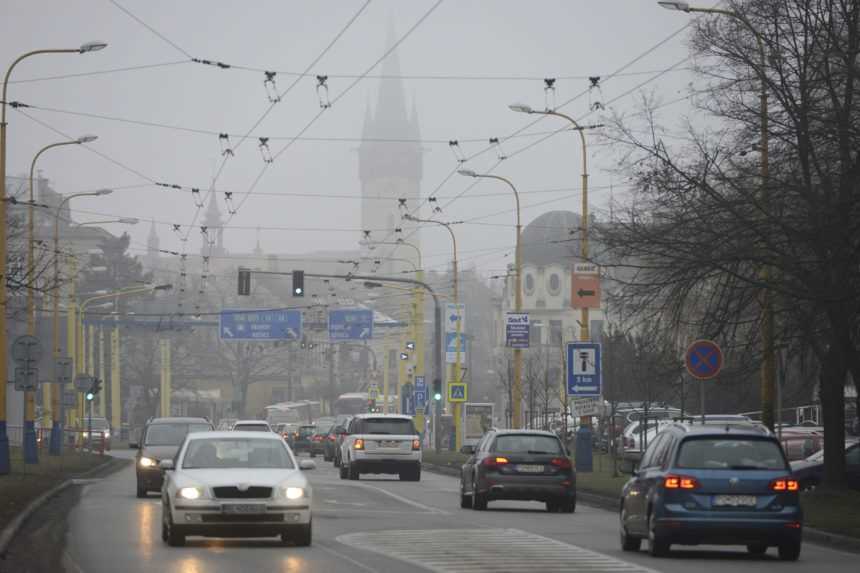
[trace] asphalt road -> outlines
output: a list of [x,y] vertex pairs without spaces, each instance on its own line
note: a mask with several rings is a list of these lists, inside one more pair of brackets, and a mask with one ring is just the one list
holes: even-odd
[[[425,472],[420,483],[400,482],[393,476],[367,477],[358,482],[340,480],[330,464],[317,459],[318,469],[308,473],[314,486],[314,539],[311,548],[281,547],[275,539],[233,540],[191,538],[185,548],[169,548],[160,540],[161,500],[154,494],[147,500],[135,499],[134,471],[131,467],[83,487],[78,503],[69,514],[63,563],[68,573],[162,572],[166,573],[261,572],[411,572],[426,570],[442,572],[525,571],[611,572],[720,572],[729,566],[733,573],[792,570],[822,573],[851,571],[857,556],[806,543],[799,563],[780,563],[772,548],[765,557],[750,557],[743,548],[696,547],[675,549],[669,558],[655,559],[642,552],[634,555],[619,550],[616,514],[580,503],[575,514],[547,514],[539,503],[494,502],[486,512],[460,509],[457,479]],[[131,453],[115,452],[124,457]]]

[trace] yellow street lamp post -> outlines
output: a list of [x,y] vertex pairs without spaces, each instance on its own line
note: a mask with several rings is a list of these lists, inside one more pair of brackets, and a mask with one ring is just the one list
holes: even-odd
[[[60,255],[59,244],[59,224],[63,208],[72,198],[102,196],[112,193],[111,189],[102,189],[95,191],[72,194],[63,198],[58,205],[55,214],[53,244],[53,269],[52,300],[53,330],[52,353],[55,360],[61,357],[59,314],[60,282],[59,259]],[[58,387],[51,393],[52,428],[49,453],[56,456],[61,454],[65,406],[63,398],[64,388]],[[73,336],[67,340],[67,351],[74,363],[77,355],[73,346]],[[72,314],[76,311],[72,295],[67,312]],[[74,366],[72,372],[77,372],[77,366]],[[68,329],[69,333],[74,334],[74,330]],[[72,276],[72,285],[74,282],[74,276]]]
[[[513,183],[507,178],[491,174],[479,174],[474,171],[462,169],[458,171],[462,175],[477,178],[495,179],[506,183],[513,191],[516,203],[516,232],[515,255],[515,309],[518,313],[522,312],[522,256],[520,238],[521,240],[521,216],[519,194]],[[514,348],[513,352],[514,358],[511,404],[512,428],[517,429],[522,427],[522,349]]]
[[[746,27],[756,38],[760,66],[755,70],[760,79],[760,137],[761,141],[760,180],[762,202],[767,210],[770,200],[768,183],[769,175],[769,133],[768,96],[766,71],[767,59],[763,36],[744,16],[734,11],[725,9],[692,7],[689,3],[680,1],[659,1],[658,4],[665,9],[693,13],[716,14],[733,18]],[[767,284],[770,278],[770,270],[766,265],[762,272],[765,286],[761,294],[761,303],[763,314],[761,329],[763,352],[764,356],[761,369],[761,422],[773,431],[775,419],[774,407],[776,387],[776,354],[774,345],[775,329],[772,293]]]
[[[23,54],[13,61],[5,73],[0,101],[0,261],[7,261],[6,173],[6,112],[8,85],[12,72],[19,63],[29,57],[42,54],[83,53],[97,51],[104,48],[107,44],[99,42],[89,42],[75,49],[43,49],[31,51]],[[9,445],[6,425],[6,384],[0,384],[0,475],[6,475],[10,472]],[[0,371],[4,376],[8,369],[7,354],[8,342],[6,312],[0,312]],[[3,271],[0,275],[0,308],[5,309],[7,305],[7,275]],[[34,429],[31,424],[33,440],[29,447],[26,439],[24,453],[25,459],[34,460],[36,457]]]

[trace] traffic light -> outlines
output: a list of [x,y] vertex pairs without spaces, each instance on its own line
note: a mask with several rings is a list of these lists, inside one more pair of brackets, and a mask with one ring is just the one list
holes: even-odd
[[305,292],[304,285],[304,270],[293,270],[292,273],[292,280],[293,296],[298,297],[303,297]]
[[436,401],[440,401],[442,398],[442,385],[441,380],[434,380],[433,383],[433,394],[434,392],[433,399]]
[[376,412],[376,400],[374,399],[369,399],[368,402],[368,413],[372,413]]
[[92,401],[95,397],[100,392],[101,388],[102,380],[95,378],[89,389],[84,396],[87,401]]
[[250,285],[251,281],[250,274],[250,270],[245,268],[239,268],[238,273],[238,295],[242,296],[246,296],[250,295]]

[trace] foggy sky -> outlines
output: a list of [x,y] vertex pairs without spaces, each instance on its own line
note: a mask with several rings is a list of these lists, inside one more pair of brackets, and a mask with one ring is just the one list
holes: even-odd
[[[555,82],[558,104],[589,88],[586,76],[606,77],[690,22],[688,16],[661,9],[651,0],[446,0],[397,50],[403,75],[530,76],[533,80],[403,80],[408,103],[417,107],[423,139],[439,141],[425,143],[423,196],[435,195],[442,206],[473,182],[456,175],[439,187],[457,163],[446,141],[456,138],[467,155],[483,150],[491,137],[505,137],[533,119],[507,110],[508,103],[521,102],[544,108],[543,77],[584,76]],[[4,69],[22,52],[45,47],[75,47],[88,40],[105,40],[110,46],[99,53],[39,56],[17,66],[8,99],[42,107],[219,132],[245,133],[268,107],[263,73],[185,63],[124,72],[24,83],[25,79],[188,60],[187,56],[105,0],[3,0],[0,10],[0,64]],[[218,137],[39,110],[23,111],[66,135],[98,134],[94,148],[127,169],[83,148],[66,147],[44,154],[38,166],[61,194],[107,187],[117,189],[110,197],[74,200],[72,210],[78,221],[133,215],[143,221],[135,227],[108,226],[113,233],[130,230],[133,254],[144,254],[150,219],[156,220],[163,249],[183,250],[170,224],[180,224],[185,233],[196,212],[191,194],[154,186],[133,171],[157,181],[207,189],[222,158]],[[264,252],[291,253],[356,248],[361,233],[356,141],[297,141],[272,164],[225,232],[225,244],[231,252],[250,253],[258,237]],[[117,0],[156,31],[194,57],[262,69],[299,72],[305,69],[363,4],[363,0],[309,1]],[[579,211],[579,136],[565,132],[503,162],[494,172],[512,178],[522,193],[524,225],[548,209]],[[456,228],[464,269],[473,265],[490,275],[512,260],[514,201],[502,184],[485,181],[445,208],[439,219],[447,221],[494,215]],[[311,73],[325,75],[360,74],[385,52],[390,29],[399,39],[436,1],[374,0]],[[232,202],[237,205],[264,165],[255,138],[271,137],[270,146],[275,153],[288,141],[273,138],[295,136],[320,110],[314,78],[303,78],[227,162],[217,182],[219,208],[227,214],[223,191],[236,191]],[[306,130],[305,137],[360,139],[366,104],[374,102],[379,79],[364,79]],[[40,147],[64,138],[10,109],[7,174],[23,175]],[[617,161],[612,149],[590,133],[591,209],[605,218],[611,182],[616,202],[624,199],[624,181],[609,173]],[[666,74],[614,103],[609,112],[633,113],[643,92],[667,102],[681,97],[693,77],[684,69]],[[590,102],[610,100],[654,77],[653,73],[609,79],[562,110],[591,124],[600,115],[588,115]],[[686,30],[629,68],[626,72],[657,72],[687,57]],[[422,230],[426,268],[443,268],[450,257],[450,241],[443,228]],[[479,172],[491,168],[499,158],[491,150],[464,165]],[[528,137],[502,142],[503,153],[510,154],[537,139]],[[690,111],[683,101],[665,109],[671,124]],[[334,98],[354,80],[330,77],[327,84]],[[564,125],[549,117],[528,131],[546,131]],[[191,232],[188,252],[199,252],[200,232]],[[284,91],[294,78],[278,73],[276,87]],[[563,193],[525,193],[532,190],[571,188]],[[355,198],[326,198],[319,195],[348,195]]]

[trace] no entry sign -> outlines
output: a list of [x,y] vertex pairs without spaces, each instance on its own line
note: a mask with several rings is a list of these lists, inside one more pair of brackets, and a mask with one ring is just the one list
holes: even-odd
[[705,380],[713,378],[719,373],[723,365],[723,355],[720,347],[715,342],[708,340],[697,340],[690,345],[686,352],[685,362],[687,370],[693,377],[701,380]]

